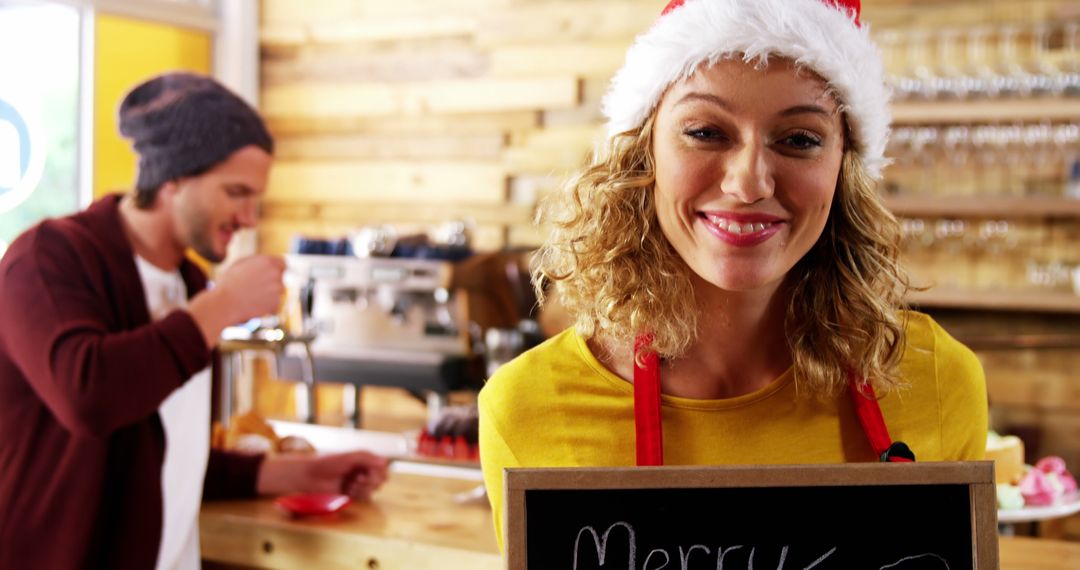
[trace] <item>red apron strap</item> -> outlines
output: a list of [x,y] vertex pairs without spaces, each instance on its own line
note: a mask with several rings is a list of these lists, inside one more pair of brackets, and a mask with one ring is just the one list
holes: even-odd
[[[655,352],[648,352],[642,357],[643,365],[637,366],[637,357],[642,348],[652,343],[651,335],[640,335],[635,339],[634,354],[635,359],[634,374],[634,405],[636,436],[636,457],[638,466],[663,466],[663,444],[661,414],[661,394],[659,378],[659,358]],[[872,386],[852,372],[849,376],[849,388],[859,422],[875,454],[884,462],[911,462],[915,460],[914,453],[902,442],[893,442],[890,436]]]
[[903,442],[893,442],[889,434],[878,402],[872,386],[853,372],[849,372],[849,388],[855,407],[856,413],[864,432],[875,454],[884,462],[914,462],[914,455]]
[[640,335],[635,339],[634,352],[634,405],[636,432],[637,466],[663,466],[663,444],[661,414],[661,394],[659,378],[659,358],[655,352],[650,351],[643,355],[641,367],[637,364],[638,354],[642,347],[652,343],[652,335]]

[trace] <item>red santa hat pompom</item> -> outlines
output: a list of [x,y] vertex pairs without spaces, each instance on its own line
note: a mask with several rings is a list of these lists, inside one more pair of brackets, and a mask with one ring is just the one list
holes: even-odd
[[868,28],[860,24],[860,0],[672,0],[652,27],[637,38],[629,50],[623,67],[617,72],[602,103],[610,136],[639,127],[653,111],[666,89],[676,81],[688,77],[702,64],[709,65],[723,59],[740,57],[747,61],[766,61],[770,56],[787,58],[823,77],[834,90],[845,113],[856,150],[869,174],[879,180],[888,161],[884,156],[891,121],[889,97],[880,51],[870,38]]

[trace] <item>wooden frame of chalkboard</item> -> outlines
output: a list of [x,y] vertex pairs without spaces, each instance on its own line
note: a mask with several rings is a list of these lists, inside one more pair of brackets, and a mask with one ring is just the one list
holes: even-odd
[[755,466],[506,469],[504,479],[506,564],[510,570],[625,568],[636,570],[715,568],[754,568],[756,555],[758,568],[867,568],[895,570],[930,568],[998,569],[996,491],[992,461],[971,462]]

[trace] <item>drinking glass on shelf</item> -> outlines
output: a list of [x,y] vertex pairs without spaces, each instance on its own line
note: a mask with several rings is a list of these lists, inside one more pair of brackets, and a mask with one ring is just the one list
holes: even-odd
[[901,250],[906,251],[921,249],[922,244],[920,237],[925,230],[925,223],[924,219],[901,217],[899,221],[901,233]]
[[997,97],[999,84],[996,80],[994,40],[995,36],[992,29],[987,26],[974,26],[965,30],[965,39],[964,43],[965,51],[965,73],[967,77],[967,97]]
[[1055,63],[1051,54],[1054,29],[1049,22],[1036,22],[1029,25],[1020,39],[1024,48],[1020,50],[1021,64],[1025,71],[1028,83],[1028,91],[1035,95],[1058,94],[1059,85],[1056,79],[1059,73],[1058,67]]
[[1058,64],[1060,72],[1057,89],[1064,95],[1080,95],[1080,21],[1073,20],[1064,22],[1061,29],[1062,37],[1062,46]]
[[934,41],[936,56],[934,74],[931,80],[931,87],[936,96],[940,98],[966,98],[969,85],[964,72],[963,49],[963,36],[961,30],[954,28],[944,28],[937,31]]
[[920,218],[907,218],[905,217],[900,219],[901,233],[901,249],[906,252],[916,253],[925,251],[933,247],[935,243],[935,236],[932,230],[931,225],[927,220]]
[[974,175],[969,126],[964,125],[952,125],[942,130],[940,152],[935,164],[934,187],[939,195],[964,196],[974,196],[977,192],[977,187],[974,180]]
[[1055,260],[1050,263],[1051,283],[1051,288],[1056,291],[1061,292],[1072,292],[1072,277],[1073,265],[1063,260]]
[[933,278],[936,283],[946,288],[961,288],[970,285],[970,259],[965,255],[970,246],[967,242],[969,237],[967,224],[964,220],[956,219],[938,219],[934,227]]
[[1025,125],[1023,132],[1022,173],[1021,177],[1024,183],[1024,194],[1028,196],[1047,196],[1052,195],[1055,189],[1060,187],[1059,149],[1054,143],[1054,128],[1048,121]]
[[888,29],[878,33],[875,40],[882,52],[882,57],[887,76],[886,80],[893,92],[894,99],[900,100],[907,99],[909,95],[903,87],[903,74],[907,67],[906,60],[906,38],[903,31],[896,29]]
[[932,249],[935,239],[931,221],[919,218],[901,218],[901,246],[904,263],[912,279],[912,283],[917,286],[929,285],[933,284],[928,271],[933,262]]
[[[1043,255],[1047,260],[1060,262],[1068,266],[1075,264],[1080,258],[1080,250],[1077,246],[1080,241],[1080,222],[1069,219],[1057,219],[1044,224],[1044,228],[1048,229],[1047,247],[1043,250]],[[1064,286],[1060,278],[1055,285]]]
[[995,79],[997,83],[999,96],[1008,97],[1018,96],[1025,97],[1031,94],[1032,81],[1029,73],[1024,66],[1028,59],[1025,55],[1026,45],[1021,36],[1024,31],[1020,25],[1013,23],[1009,23],[999,26],[997,32],[997,75]]
[[907,35],[905,64],[906,68],[903,73],[902,87],[909,97],[916,97],[922,99],[932,99],[936,97],[935,82],[938,79],[934,72],[934,54],[931,48],[931,33],[924,29],[909,29]]
[[1054,291],[1066,291],[1071,289],[1071,267],[1061,260],[1042,261],[1038,260],[1028,260],[1028,280],[1031,288]]
[[1001,155],[1004,148],[1002,135],[998,127],[989,125],[980,125],[974,128],[971,136],[972,150],[978,174],[977,180],[978,194],[982,196],[993,196],[1002,194],[1003,186],[1002,182],[1005,176],[1004,161]]
[[1029,289],[1043,289],[1049,282],[1049,276],[1044,264],[1039,261],[1032,259],[1027,259],[1027,283]]
[[984,220],[979,225],[977,240],[978,244],[977,248],[978,261],[976,265],[973,279],[975,287],[980,289],[999,290],[1008,288],[1011,271],[1009,265],[1016,248],[1016,241],[1011,231],[1010,223],[1005,220]]
[[1009,197],[1021,197],[1025,194],[1026,174],[1024,166],[1026,149],[1024,138],[1024,128],[1020,122],[1008,125],[1001,126],[999,131],[1000,159],[1003,163],[1004,175],[1002,182],[1001,195]]
[[1026,220],[1013,223],[1013,233],[1016,244],[1016,255],[1006,256],[1011,262],[1011,277],[1010,281],[1014,289],[1027,289],[1038,288],[1037,284],[1046,282],[1038,267],[1048,256],[1046,251],[1049,234],[1042,221],[1032,221]]
[[901,195],[909,193],[911,176],[914,166],[913,155],[910,144],[914,134],[914,129],[910,127],[898,127],[891,132],[885,155],[894,161],[885,172],[885,179],[882,187],[885,193],[891,195]]
[[911,195],[928,196],[934,196],[938,190],[934,187],[935,166],[938,156],[938,146],[940,139],[940,129],[936,127],[925,126],[916,128],[913,134],[911,142],[911,151],[913,155],[913,174],[910,187]]

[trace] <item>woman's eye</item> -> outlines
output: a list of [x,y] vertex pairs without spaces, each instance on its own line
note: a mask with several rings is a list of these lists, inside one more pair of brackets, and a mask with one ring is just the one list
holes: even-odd
[[726,137],[723,132],[717,129],[709,128],[693,128],[684,130],[684,134],[689,137],[696,140],[709,142],[726,140]]
[[821,138],[810,133],[797,133],[783,139],[781,143],[791,148],[798,150],[808,150],[822,146],[822,142]]

